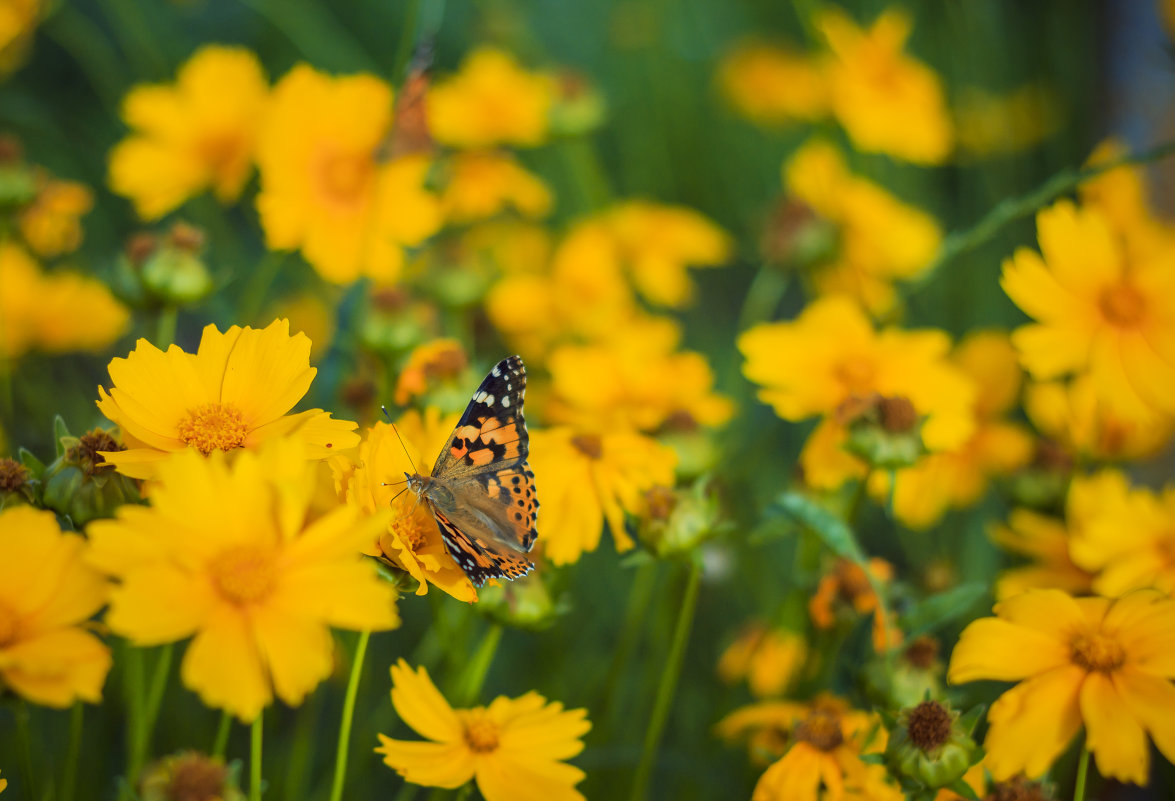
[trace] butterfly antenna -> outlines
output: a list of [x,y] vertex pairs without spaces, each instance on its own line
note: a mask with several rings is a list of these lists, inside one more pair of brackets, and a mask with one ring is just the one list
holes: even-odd
[[397,427],[391,420],[390,414],[385,406],[381,405],[381,409],[396,434],[399,441],[410,464],[415,468],[415,464]]
[[[403,492],[407,491],[408,487],[404,487],[389,501],[389,505],[395,501]],[[414,505],[413,512],[416,510]]]

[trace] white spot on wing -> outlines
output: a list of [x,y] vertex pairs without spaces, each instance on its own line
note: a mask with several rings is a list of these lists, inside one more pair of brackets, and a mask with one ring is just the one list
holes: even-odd
[[502,401],[502,405],[505,407],[509,407],[510,405],[510,399],[508,396],[504,397]]

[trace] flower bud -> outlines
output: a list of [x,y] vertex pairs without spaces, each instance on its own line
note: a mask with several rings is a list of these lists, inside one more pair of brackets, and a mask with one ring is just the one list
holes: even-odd
[[849,428],[845,449],[867,461],[872,467],[889,470],[913,466],[925,452],[920,434],[922,420],[911,401],[903,396],[885,397],[873,393],[865,397],[853,397],[841,404],[836,411],[838,420]]
[[664,486],[654,486],[644,493],[644,513],[641,517],[638,535],[643,544],[660,558],[691,553],[704,541],[722,530],[721,511],[716,494],[710,491],[710,482],[704,478],[698,480],[690,487],[675,490]]
[[382,353],[397,353],[406,351],[431,337],[437,326],[437,311],[430,303],[414,301],[405,290],[395,287],[373,287],[364,310],[359,330],[359,336],[364,346],[371,350]]
[[981,711],[978,707],[963,718],[947,706],[936,700],[925,700],[915,706],[901,711],[886,748],[885,757],[892,770],[906,783],[925,788],[936,789],[952,784],[963,776],[971,766],[982,759],[983,752],[970,736]]
[[183,222],[177,222],[166,236],[157,241],[157,247],[148,254],[133,254],[142,259],[139,274],[143,286],[149,294],[167,305],[184,305],[196,302],[208,295],[213,288],[213,282],[202,257],[204,246],[204,233],[198,229]]
[[236,766],[226,766],[221,758],[208,756],[194,751],[185,751],[164,758],[148,766],[144,771],[140,786],[140,798],[144,801],[244,801],[245,797],[239,788]]
[[544,630],[550,627],[564,610],[553,598],[540,570],[520,580],[488,584],[479,590],[476,610],[507,626],[534,631]]
[[1011,480],[1010,492],[1017,505],[1035,509],[1048,509],[1063,508],[1070,478],[1074,467],[1072,457],[1054,441],[1043,439],[1038,442],[1032,463],[1017,473]]
[[766,262],[777,267],[805,271],[815,269],[835,259],[840,247],[840,232],[836,225],[818,216],[807,204],[788,198],[778,203],[768,217],[761,240],[761,251]]
[[[43,484],[42,500],[45,506],[70,519],[75,526],[81,527],[93,519],[112,517],[118,507],[126,503],[139,503],[141,499],[137,484],[134,480],[116,473],[101,455],[100,451],[113,451],[125,449],[108,430],[97,428],[79,437],[68,436],[68,432],[59,438],[57,459],[46,468],[42,478]],[[58,424],[59,433],[65,426]]]
[[24,162],[21,143],[12,136],[0,136],[0,207],[12,210],[24,206],[34,199],[37,192],[37,178],[35,170]]
[[584,74],[564,68],[555,78],[557,93],[550,111],[550,125],[552,134],[574,136],[587,133],[600,127],[606,116],[606,105],[603,96],[598,89]]
[[35,497],[31,481],[32,477],[26,466],[11,458],[0,458],[0,510],[19,505],[32,505]]
[[921,636],[909,642],[895,661],[875,657],[865,666],[864,677],[867,693],[877,706],[885,708],[902,708],[916,705],[921,699],[938,695],[942,690],[942,663],[938,658],[939,644],[933,637]]

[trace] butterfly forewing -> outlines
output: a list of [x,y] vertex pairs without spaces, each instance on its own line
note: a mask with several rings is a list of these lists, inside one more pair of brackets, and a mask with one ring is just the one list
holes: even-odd
[[499,362],[484,379],[465,410],[446,446],[442,450],[432,471],[433,477],[447,479],[483,472],[492,466],[495,471],[526,459],[528,454],[528,442],[522,408],[525,394],[526,374],[521,358],[515,355]]

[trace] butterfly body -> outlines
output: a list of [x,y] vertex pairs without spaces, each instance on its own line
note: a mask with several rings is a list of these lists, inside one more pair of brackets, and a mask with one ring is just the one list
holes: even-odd
[[500,361],[483,380],[438,458],[430,475],[405,474],[410,489],[429,506],[447,549],[472,582],[480,587],[488,578],[519,578],[535,567],[526,556],[538,534],[535,529],[538,505],[532,472],[527,464],[528,438],[522,411],[526,378],[522,360],[516,356]]

